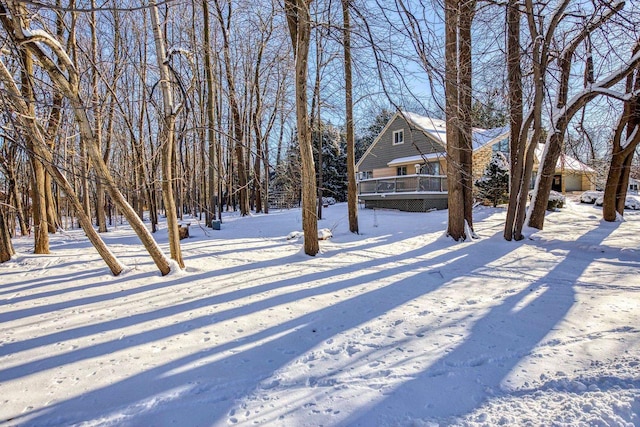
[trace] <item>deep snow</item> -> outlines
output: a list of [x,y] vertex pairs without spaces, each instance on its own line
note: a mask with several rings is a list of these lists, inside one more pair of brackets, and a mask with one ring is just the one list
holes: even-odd
[[[561,211],[548,214],[545,229],[518,243],[502,240],[504,209],[477,208],[474,225],[480,239],[458,244],[442,237],[447,212],[413,213],[360,209],[361,236],[348,233],[346,205],[325,207],[319,227],[332,229],[333,239],[321,242],[321,254],[311,258],[301,253],[302,240],[286,238],[301,227],[299,209],[242,218],[228,214],[219,231],[202,228],[192,218],[191,237],[182,243],[187,269],[162,278],[127,226],[119,224],[103,237],[129,269],[113,278],[80,230],[68,231],[51,236],[52,255],[33,255],[31,238],[14,239],[18,255],[0,268],[0,425],[222,426],[227,425],[315,426],[556,425],[640,425],[640,212],[628,211],[624,222],[608,223],[600,221],[600,207],[569,202]],[[167,250],[165,228],[155,236]]]

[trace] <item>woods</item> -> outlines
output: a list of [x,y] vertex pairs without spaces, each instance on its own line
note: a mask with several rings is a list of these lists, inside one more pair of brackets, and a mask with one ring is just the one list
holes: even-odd
[[[603,219],[612,222],[624,214],[624,201],[640,138],[638,5],[633,2],[594,0],[511,0],[501,3],[473,0],[368,2],[357,0],[335,2],[300,0],[250,2],[237,0],[147,3],[79,1],[32,3],[0,1],[0,19],[4,48],[0,57],[2,132],[0,143],[0,215],[2,260],[12,257],[11,237],[32,235],[36,255],[50,253],[48,234],[80,225],[115,276],[124,268],[99,237],[117,222],[128,222],[162,274],[185,267],[177,227],[186,214],[208,228],[223,219],[223,211],[237,211],[243,216],[269,212],[270,206],[301,206],[305,254],[312,256],[320,252],[317,237],[324,196],[348,202],[350,232],[360,233],[355,163],[384,125],[384,113],[413,110],[446,120],[448,234],[455,242],[474,237],[473,126],[496,115],[509,119],[509,194],[504,239],[521,241],[524,225],[542,229],[559,158],[567,152],[598,169],[604,178],[594,186],[604,189]],[[166,217],[169,252],[166,256],[155,239],[160,216]],[[542,143],[540,169],[534,171],[534,155]]]

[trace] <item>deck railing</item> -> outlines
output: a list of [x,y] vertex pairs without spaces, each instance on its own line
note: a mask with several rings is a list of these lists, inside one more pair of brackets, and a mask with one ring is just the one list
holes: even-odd
[[418,175],[412,175],[396,176],[362,180],[358,182],[358,194],[380,194],[397,193],[420,192],[424,193],[429,192],[442,192],[446,193],[448,189],[446,176],[438,175],[426,175],[420,174]]

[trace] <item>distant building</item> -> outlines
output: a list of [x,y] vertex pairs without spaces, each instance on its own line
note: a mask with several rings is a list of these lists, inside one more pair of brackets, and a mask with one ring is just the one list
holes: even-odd
[[[397,112],[389,121],[356,165],[359,197],[364,203],[366,208],[385,208],[419,212],[434,209],[447,209],[446,149],[446,123],[442,120],[431,118],[408,112]],[[474,128],[472,134],[473,156],[473,180],[481,177],[494,152],[500,151],[508,157],[509,147],[509,127],[492,129]],[[558,176],[557,182],[560,187],[565,186],[565,191],[578,191],[582,189],[591,189],[595,171],[587,166],[567,156],[562,156],[557,170]]]

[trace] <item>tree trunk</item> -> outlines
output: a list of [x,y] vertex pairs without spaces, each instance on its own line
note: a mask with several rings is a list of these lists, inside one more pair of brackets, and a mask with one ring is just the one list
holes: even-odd
[[10,232],[10,225],[7,220],[6,210],[4,206],[0,206],[0,263],[3,263],[11,259],[11,258],[15,253],[15,251],[12,244]]
[[346,132],[347,156],[347,197],[349,224],[349,228],[350,232],[359,234],[357,198],[357,188],[355,176],[355,143],[353,113],[352,74],[351,43],[351,28],[350,23],[349,0],[342,0],[343,20],[343,37],[345,82]]
[[166,216],[171,257],[176,261],[180,268],[184,268],[184,262],[182,256],[180,245],[178,227],[176,206],[173,187],[173,159],[175,147],[175,114],[170,83],[170,77],[166,59],[166,54],[163,37],[161,31],[158,9],[155,0],[150,0],[150,6],[151,22],[153,29],[157,60],[160,73],[160,85],[163,97],[165,115],[162,119],[162,129],[161,134],[165,138],[161,145],[162,159],[162,190]]
[[[45,170],[41,161],[34,153],[34,142],[30,138],[26,138],[26,144],[30,154],[30,161],[33,173],[32,178],[32,208],[34,240],[34,254],[46,254],[50,253],[49,246],[48,227],[47,223]],[[27,105],[25,113],[35,117],[35,108],[33,96],[33,60],[27,51],[22,51],[21,93],[27,103]]]
[[472,156],[473,152],[471,111],[472,103],[472,54],[471,47],[472,43],[471,28],[476,6],[476,0],[461,0],[459,4],[460,9],[459,18],[458,59],[459,109],[460,119],[459,138],[460,150],[462,187],[464,208],[464,219],[471,233],[467,238],[475,237],[473,230],[473,179]]
[[216,86],[213,74],[213,66],[211,58],[211,46],[209,22],[209,15],[208,0],[203,0],[202,3],[203,16],[204,60],[206,87],[206,114],[207,126],[208,158],[208,208],[206,214],[206,220],[208,228],[212,226],[212,222],[216,217],[217,192],[218,190],[217,162],[218,149],[216,143],[216,138],[214,129],[216,110]]
[[307,108],[307,77],[308,71],[307,67],[310,41],[311,19],[309,10],[310,0],[285,0],[285,8],[295,59],[295,79],[297,135],[300,147],[301,163],[302,195],[302,221],[304,237],[304,250],[307,255],[314,256],[319,252],[316,211],[315,207],[316,199],[315,171],[312,146]]
[[40,128],[35,120],[35,116],[28,114],[29,108],[28,104],[24,101],[22,95],[13,83],[12,78],[5,66],[0,61],[0,79],[12,100],[13,105],[20,114],[18,117],[23,129],[27,131],[27,137],[30,141],[35,154],[44,161],[43,163],[47,171],[64,191],[75,207],[78,212],[79,220],[87,236],[100,255],[109,267],[113,274],[117,276],[124,268],[106,246],[93,227],[91,220],[83,211],[81,203],[72,187],[61,172],[54,166],[53,157],[47,146],[44,136],[39,130]]
[[445,110],[447,131],[446,136],[448,193],[448,222],[447,235],[458,241],[465,239],[464,195],[462,187],[463,183],[461,165],[461,154],[458,129],[460,129],[459,118],[458,59],[458,21],[459,17],[458,0],[445,0],[445,95],[446,103]]
[[[87,114],[87,107],[84,103],[80,94],[79,76],[65,51],[51,39],[29,33],[29,37],[25,35],[24,27],[20,19],[21,14],[9,13],[0,4],[0,20],[7,31],[17,44],[21,44],[27,52],[33,54],[54,83],[62,92],[68,100],[73,111],[80,131],[80,138],[88,142],[87,146],[89,155],[98,178],[102,179],[108,192],[117,208],[125,215],[130,225],[141,241],[163,275],[170,273],[170,264],[136,213],[131,207],[120,192],[108,169],[104,163],[93,134],[91,123]],[[60,65],[56,64],[47,54],[41,45],[45,45],[54,52],[59,59],[65,62]],[[61,70],[66,69],[66,73]]]
[[[229,94],[228,94],[233,124],[233,131],[236,162],[237,162],[239,204],[241,215],[249,215],[250,210],[249,205],[248,184],[247,171],[245,163],[244,145],[246,136],[244,131],[237,97],[235,81],[232,68],[229,43],[229,34],[230,16],[227,17],[226,23],[218,0],[216,0],[216,7],[218,18],[222,28],[223,46],[223,54],[225,65],[225,72]],[[230,14],[231,3],[229,3],[229,16]]]
[[[569,45],[563,50],[558,62],[560,67],[559,84],[556,97],[556,108],[559,113],[553,116],[543,156],[540,160],[541,164],[534,188],[533,195],[529,210],[529,218],[528,225],[533,228],[543,229],[545,215],[558,159],[561,153],[565,134],[569,123],[575,114],[589,102],[600,94],[592,88],[608,89],[627,76],[637,65],[640,60],[635,54],[631,62],[600,81],[592,84],[589,89],[568,101],[568,92],[572,61],[575,52],[578,47],[591,33],[613,17],[624,5],[624,1],[616,4],[587,25],[576,35],[570,41]],[[538,62],[544,72],[548,63],[547,52],[551,45],[551,40],[556,27],[564,16],[564,9],[569,5],[569,0],[564,0],[552,17],[542,46],[543,52]],[[527,0],[527,11],[529,16],[530,28],[534,28],[533,22],[534,14],[530,0]],[[538,41],[541,37],[534,37],[534,30],[531,37]],[[533,141],[538,141],[534,134]],[[538,130],[535,124],[533,129]],[[535,79],[542,80],[544,77]]]
[[[617,220],[617,214],[624,215],[625,204],[631,166],[636,147],[640,144],[640,96],[636,95],[629,100],[625,102],[623,111],[614,135],[612,151],[612,156],[605,188],[603,206],[603,219],[607,221],[613,221]],[[626,93],[637,92],[640,88],[640,68],[633,74],[628,75],[626,83]],[[640,48],[639,44],[634,52],[635,54]]]
[[523,121],[523,109],[522,78],[520,46],[520,21],[519,0],[509,0],[507,7],[507,63],[509,87],[510,137],[510,184],[509,203],[505,223],[504,238],[509,241],[513,239],[521,240],[522,236],[515,223],[521,191],[527,187],[523,182],[525,178],[523,174],[524,153],[527,140],[519,139]]

